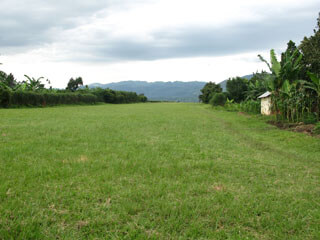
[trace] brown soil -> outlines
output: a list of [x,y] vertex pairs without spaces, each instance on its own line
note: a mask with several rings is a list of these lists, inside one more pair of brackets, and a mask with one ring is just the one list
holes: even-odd
[[250,117],[251,116],[247,113],[243,112],[238,112],[238,115],[241,115],[246,117]]
[[314,136],[319,136],[314,134],[313,133],[313,129],[314,131],[315,125],[313,124],[305,124],[301,122],[302,123],[285,123],[274,121],[268,121],[268,123],[277,127],[280,129],[288,130],[296,132],[299,132]]

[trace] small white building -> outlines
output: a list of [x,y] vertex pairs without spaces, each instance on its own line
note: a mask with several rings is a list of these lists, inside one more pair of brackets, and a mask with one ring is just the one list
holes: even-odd
[[271,98],[271,92],[268,91],[266,92],[257,98],[260,99],[261,99],[261,114],[264,115],[271,115],[272,111],[271,110],[272,103]]

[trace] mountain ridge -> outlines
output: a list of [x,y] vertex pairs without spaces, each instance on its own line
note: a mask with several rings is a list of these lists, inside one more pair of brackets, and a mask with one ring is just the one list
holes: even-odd
[[160,81],[152,82],[142,81],[129,80],[125,81],[117,82],[105,84],[95,83],[89,85],[89,88],[101,87],[102,88],[109,88],[114,90],[125,91],[130,91],[135,92],[138,94],[143,94],[148,97],[149,100],[162,101],[171,101],[194,102],[198,102],[198,96],[200,95],[200,91],[204,86],[207,82],[198,81],[184,82],[180,81],[164,82]]
[[[164,82],[160,81],[152,82],[132,80],[126,80],[126,81],[107,83],[108,84],[94,83],[87,86],[90,88],[97,88],[97,87],[106,89],[107,88],[120,91],[128,91],[135,92],[138,94],[144,94],[149,100],[160,101],[169,101],[192,102],[199,102],[198,96],[202,93],[200,91],[204,86],[208,82],[200,81],[189,81],[191,82],[174,81]],[[219,83],[223,89],[223,91],[226,91],[226,85],[227,79]],[[245,75],[244,78],[250,79],[253,75]]]

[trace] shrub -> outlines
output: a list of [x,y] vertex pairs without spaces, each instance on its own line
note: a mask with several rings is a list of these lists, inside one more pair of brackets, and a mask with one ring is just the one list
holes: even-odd
[[11,91],[7,89],[4,89],[0,87],[0,106],[3,107],[8,107],[10,105],[11,99]]
[[246,100],[248,101],[241,102],[240,105],[240,110],[244,112],[250,113],[254,113],[259,114],[261,111],[261,104],[260,100]]
[[319,134],[320,136],[320,122],[318,122],[315,127],[313,131],[314,134]]
[[67,93],[52,93],[48,92],[46,93],[27,91],[16,91],[12,93],[11,101],[11,105],[20,106],[40,106],[64,104],[78,104],[83,103],[88,104],[92,104],[96,103],[98,99],[96,95],[90,94]]
[[116,103],[116,98],[115,91],[108,89],[104,91],[104,95],[103,96],[104,102],[109,103]]
[[209,102],[212,106],[224,106],[227,100],[225,94],[221,93],[217,93],[213,95]]
[[317,122],[317,117],[316,113],[307,113],[303,118],[303,122],[306,124],[313,124]]
[[204,103],[209,103],[210,100],[215,93],[221,93],[222,91],[222,89],[220,85],[212,82],[207,82],[204,87],[199,91],[201,91],[201,95],[199,95],[199,100]]
[[147,102],[147,97],[143,94],[139,94],[138,98],[139,100],[139,102]]

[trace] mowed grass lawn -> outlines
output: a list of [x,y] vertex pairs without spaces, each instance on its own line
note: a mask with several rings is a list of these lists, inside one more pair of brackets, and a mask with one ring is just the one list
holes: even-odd
[[0,109],[0,239],[320,239],[320,139],[297,133],[279,130],[265,123],[261,117],[214,110],[205,105],[180,103],[155,103],[145,104],[82,106],[24,109]]

